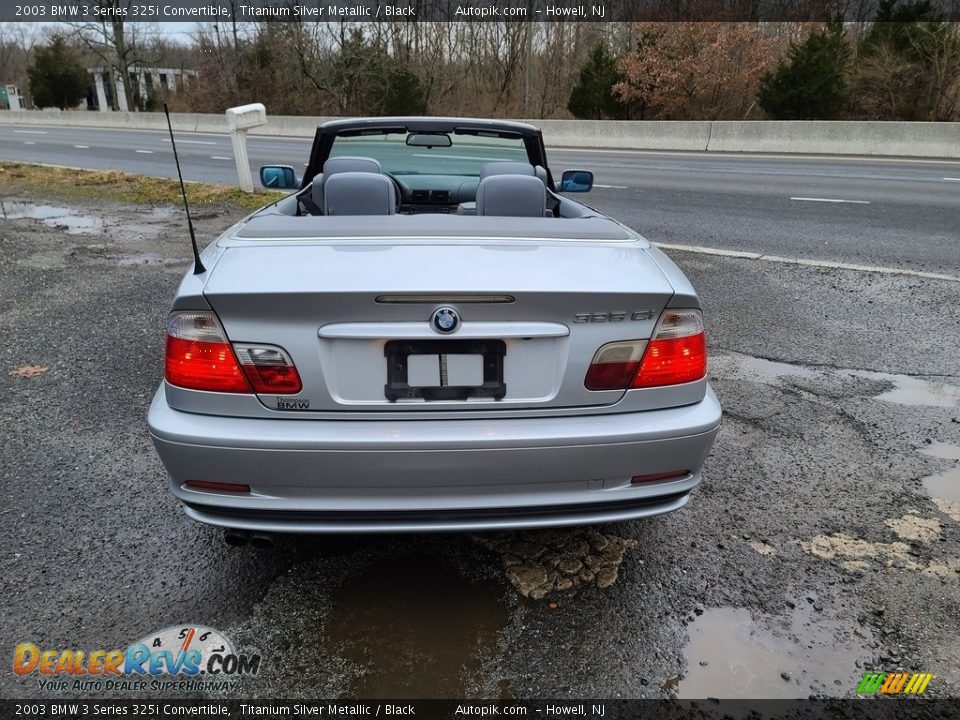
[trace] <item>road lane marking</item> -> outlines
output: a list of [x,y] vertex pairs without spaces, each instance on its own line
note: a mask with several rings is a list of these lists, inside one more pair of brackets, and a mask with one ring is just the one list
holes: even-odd
[[143,150],[139,149],[134,151],[137,153],[144,154],[153,154],[153,151],[149,150]]
[[36,142],[30,141],[24,141],[23,144],[28,145],[36,145]]
[[73,147],[77,149],[89,149],[90,146],[86,145],[74,145]]
[[791,200],[796,201],[821,202],[828,203],[837,203],[860,204],[871,204],[870,201],[841,199],[804,197],[790,197]]
[[944,177],[943,180],[946,181],[960,182],[960,178],[946,177]]
[[[206,141],[190,140],[182,139],[178,141],[182,144],[194,144],[213,145],[217,145],[217,143],[212,141]],[[169,141],[169,138],[166,139]]]
[[836,269],[892,275],[900,275],[956,282],[960,282],[960,276],[914,270],[877,266],[862,265],[824,260],[785,257],[753,252],[728,250],[701,246],[650,242],[656,247],[666,250],[673,250],[718,256],[821,268]]
[[26,134],[45,135],[49,133],[47,131],[27,130],[14,130],[14,133],[19,134]]
[[211,159],[218,160],[231,160],[232,158],[224,156],[210,156]]
[[628,186],[613,185],[599,184],[596,183],[592,186],[597,188],[612,189],[628,189]]

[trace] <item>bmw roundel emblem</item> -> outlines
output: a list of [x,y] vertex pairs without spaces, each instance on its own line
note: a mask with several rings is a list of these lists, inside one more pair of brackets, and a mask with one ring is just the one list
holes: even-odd
[[434,311],[432,318],[432,324],[434,329],[438,332],[446,334],[454,332],[459,328],[460,322],[459,314],[453,308],[447,307],[442,307]]

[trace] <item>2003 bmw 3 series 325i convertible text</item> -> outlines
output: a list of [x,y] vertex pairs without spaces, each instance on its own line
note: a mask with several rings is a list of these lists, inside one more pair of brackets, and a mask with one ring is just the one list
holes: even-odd
[[684,505],[718,431],[722,411],[706,379],[705,335],[698,296],[685,276],[666,256],[630,229],[564,195],[591,189],[592,173],[567,170],[555,184],[538,128],[504,121],[424,118],[382,118],[328,122],[319,128],[303,179],[287,166],[262,168],[263,184],[296,191],[239,222],[202,252],[203,272],[186,274],[177,292],[168,323],[164,379],[149,410],[149,430],[170,478],[170,489],[195,520],[245,532],[368,532],[502,529],[618,521],[672,511]]

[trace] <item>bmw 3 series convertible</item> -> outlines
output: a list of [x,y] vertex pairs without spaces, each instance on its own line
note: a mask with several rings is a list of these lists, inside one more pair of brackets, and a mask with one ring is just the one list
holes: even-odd
[[718,431],[722,410],[708,383],[705,333],[700,301],[690,282],[672,261],[635,231],[568,196],[592,189],[592,172],[570,169],[554,179],[540,131],[531,125],[489,119],[376,118],[331,121],[319,127],[302,178],[288,165],[261,168],[263,185],[293,191],[229,228],[204,250],[178,287],[167,323],[165,375],[149,410],[148,426],[174,493],[190,518],[229,529],[227,539],[274,533],[471,531],[603,523],[645,517],[680,509],[701,478],[701,469]]

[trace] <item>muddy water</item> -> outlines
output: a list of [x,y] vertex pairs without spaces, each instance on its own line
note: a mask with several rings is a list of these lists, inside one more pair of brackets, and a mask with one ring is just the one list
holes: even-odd
[[907,375],[841,368],[820,369],[793,363],[778,362],[738,353],[727,353],[711,358],[711,371],[722,376],[731,375],[764,384],[775,384],[786,378],[814,379],[830,375],[863,378],[890,383],[892,388],[877,395],[876,399],[903,405],[951,408],[960,408],[960,387],[949,383],[927,380]]
[[836,696],[854,688],[857,669],[855,663],[859,656],[867,652],[858,642],[854,642],[847,628],[815,611],[807,599],[799,599],[789,619],[789,630],[776,632],[764,629],[765,623],[758,623],[748,610],[741,608],[720,608],[708,610],[689,627],[690,639],[684,653],[689,669],[676,685],[678,698],[690,699],[710,697],[765,699],[806,698],[813,692],[821,692]]
[[[931,497],[946,500],[952,503],[960,503],[960,463],[952,469],[923,478],[924,488]],[[960,446],[937,442],[921,450],[922,453],[937,458],[951,460],[960,460]]]
[[350,661],[360,670],[350,689],[350,695],[364,698],[387,697],[407,698],[458,697],[465,695],[465,685],[479,677],[481,652],[495,645],[497,633],[507,624],[507,613],[501,598],[502,588],[470,581],[435,557],[425,556],[376,563],[333,593],[328,629],[329,650]]
[[34,204],[27,202],[11,202],[0,202],[0,214],[6,219],[29,219],[40,220],[43,224],[53,228],[63,229],[67,234],[80,234],[96,232],[104,227],[104,219],[78,213],[68,208]]
[[945,383],[925,380],[905,375],[864,371],[854,371],[850,374],[875,380],[888,381],[893,384],[893,388],[876,396],[877,399],[903,405],[954,408],[960,408],[960,387]]
[[724,370],[757,382],[772,383],[783,377],[816,378],[819,373],[814,369],[795,364],[773,361],[762,358],[736,353],[730,353],[711,358],[711,370]]

